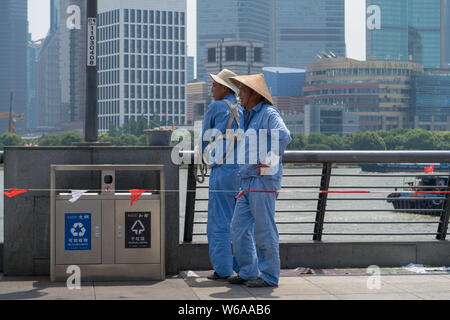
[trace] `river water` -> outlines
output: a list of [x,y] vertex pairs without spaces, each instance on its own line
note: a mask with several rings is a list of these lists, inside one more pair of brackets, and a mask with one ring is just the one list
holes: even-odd
[[[414,178],[392,177],[386,178],[374,173],[372,177],[332,177],[330,186],[352,186],[352,190],[360,189],[386,192],[381,194],[376,193],[366,194],[330,194],[326,210],[382,210],[380,211],[358,212],[345,211],[341,212],[326,212],[325,222],[413,222],[417,221],[436,222],[431,224],[390,224],[386,225],[354,224],[339,225],[331,224],[325,224],[323,233],[435,233],[437,230],[439,218],[430,216],[407,213],[392,212],[393,206],[384,200],[376,200],[376,198],[386,198],[389,193],[394,191],[394,187],[402,186]],[[276,210],[297,210],[304,211],[317,209],[318,192],[310,193],[281,193],[278,199],[310,199],[312,200],[288,201],[277,201]],[[435,240],[435,235],[417,236],[346,236],[324,235],[322,241],[394,241]],[[320,177],[285,177],[282,185],[291,186],[304,186],[308,192],[320,186]],[[184,229],[184,215],[185,207],[187,170],[180,170],[180,241],[182,241]],[[277,222],[315,222],[315,213],[309,213],[277,213],[276,218]],[[312,233],[314,229],[314,224],[285,225],[281,224],[277,227],[280,233]],[[321,168],[314,169],[284,169],[285,175],[321,175]],[[359,168],[338,168],[333,170],[332,174],[343,175],[358,175],[363,174]],[[305,241],[312,240],[312,235],[291,236],[285,235],[280,235],[280,241]],[[3,242],[3,207],[4,197],[0,197],[0,242]],[[196,224],[194,228],[194,233],[206,233],[206,225]],[[197,198],[208,198],[208,189],[198,189]],[[207,210],[207,202],[196,202],[196,210]],[[197,213],[194,221],[206,221],[207,213]],[[206,241],[206,236],[194,236],[194,242],[201,242]],[[0,170],[0,190],[3,195],[3,170]],[[383,186],[383,189],[374,189],[360,188],[368,186]],[[368,200],[356,200],[354,199],[368,198]],[[424,172],[417,172],[418,176]]]
[[[385,200],[377,200],[377,198],[387,198],[388,194],[394,191],[395,187],[403,186],[407,181],[414,181],[414,177],[379,177],[383,174],[370,173],[374,177],[347,177],[339,176],[331,178],[330,186],[351,186],[351,189],[330,189],[334,190],[370,190],[384,193],[356,194],[332,194],[328,196],[327,210],[381,210],[379,211],[357,212],[346,211],[340,212],[327,211],[324,222],[415,222],[419,221],[434,222],[429,224],[339,224],[325,224],[323,233],[330,233],[436,233],[438,227],[439,217],[391,211],[394,207]],[[317,210],[318,192],[308,192],[320,189],[320,177],[286,177],[286,175],[319,175],[323,172],[321,168],[314,169],[284,169],[283,186],[309,187],[302,190],[310,193],[298,192],[280,193],[276,206],[277,210],[300,211]],[[322,241],[397,241],[434,240],[436,235],[392,236],[375,236],[323,235]],[[314,222],[316,213],[311,212],[307,213],[276,213],[276,222]],[[306,224],[290,225],[278,224],[278,233],[313,233],[315,224]],[[339,175],[368,175],[359,168],[337,168],[332,170],[332,174]],[[312,240],[313,235],[280,235],[280,241],[305,241]],[[180,188],[185,191],[186,185],[186,170],[182,170],[180,177]],[[194,233],[206,233],[206,225],[198,224],[194,226]],[[198,189],[197,198],[206,199],[208,193],[207,189]],[[207,201],[196,203],[196,210],[207,210]],[[206,221],[207,213],[196,213],[195,221]],[[185,192],[182,191],[180,198],[180,212],[184,212]],[[180,232],[182,237],[184,226],[184,214],[180,214]],[[193,242],[201,242],[206,241],[206,236],[194,236]],[[415,173],[394,173],[409,175],[423,175],[423,171]],[[283,199],[310,199],[312,200],[288,201],[279,201]],[[360,188],[369,186],[379,186],[384,188],[376,189]],[[284,189],[292,191],[303,189]]]

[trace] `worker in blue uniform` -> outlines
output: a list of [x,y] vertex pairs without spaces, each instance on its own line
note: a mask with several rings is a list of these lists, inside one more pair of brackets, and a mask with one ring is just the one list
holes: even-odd
[[[241,184],[241,191],[236,206],[231,225],[231,235],[235,259],[239,267],[238,275],[230,277],[228,281],[234,284],[245,284],[250,287],[278,286],[280,270],[279,245],[278,231],[275,222],[275,204],[278,193],[281,187],[282,171],[282,156],[287,146],[292,139],[288,130],[279,112],[273,105],[273,101],[262,74],[234,77],[230,80],[239,87],[241,104],[244,108],[244,119],[245,137],[241,141],[238,150],[241,156],[245,152],[245,164],[240,164]],[[257,159],[253,164],[250,159]],[[266,154],[260,151],[265,150]]]
[[240,181],[239,168],[236,161],[236,154],[237,142],[236,136],[243,124],[243,109],[239,104],[236,96],[237,92],[236,86],[230,82],[229,78],[237,75],[231,71],[224,68],[218,75],[210,75],[213,80],[211,91],[215,101],[208,106],[204,119],[201,138],[201,150],[206,163],[212,168],[210,173],[207,230],[210,260],[215,272],[207,277],[212,280],[224,280],[231,276],[236,268],[233,264],[233,259],[231,243],[230,226],[236,202],[236,196],[239,191]]

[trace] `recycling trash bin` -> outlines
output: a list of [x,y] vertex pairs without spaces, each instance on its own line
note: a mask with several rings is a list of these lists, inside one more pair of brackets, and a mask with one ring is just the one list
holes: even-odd
[[[51,244],[50,263],[50,271],[51,281],[66,281],[69,275],[67,271],[69,267],[74,265],[79,267],[81,272],[81,281],[91,280],[102,280],[106,281],[121,280],[164,280],[165,276],[164,232],[165,228],[164,209],[164,166],[160,165],[51,165],[51,207],[50,224],[51,228],[50,237]],[[159,171],[159,192],[143,192],[138,200],[131,205],[131,192],[116,192],[115,183],[117,171]],[[63,171],[101,171],[101,191],[97,190],[84,193],[78,200],[73,201],[73,192],[56,193],[56,179],[57,173]]]

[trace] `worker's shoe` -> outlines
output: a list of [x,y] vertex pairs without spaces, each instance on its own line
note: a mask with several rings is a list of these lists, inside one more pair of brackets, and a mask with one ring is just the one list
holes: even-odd
[[243,284],[247,282],[248,281],[242,278],[238,275],[236,276],[232,276],[227,279],[230,284]]
[[261,278],[257,278],[259,279],[249,281],[245,284],[247,287],[254,288],[268,287],[272,287],[271,285],[266,282],[266,281]]
[[222,277],[215,272],[214,272],[206,277],[208,278],[206,279],[217,281],[225,281],[230,277]]

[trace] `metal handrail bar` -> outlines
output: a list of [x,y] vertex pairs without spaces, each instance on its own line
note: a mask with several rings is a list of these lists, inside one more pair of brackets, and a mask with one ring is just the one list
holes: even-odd
[[[328,201],[357,201],[361,200],[368,201],[376,201],[389,200],[393,198],[334,198],[332,199],[328,198]],[[278,198],[277,201],[317,201],[317,199],[282,199]],[[400,198],[395,198],[395,200],[423,200],[423,198],[417,197],[398,197]],[[441,197],[433,197],[433,200],[444,200],[447,198]]]
[[422,236],[429,235],[437,235],[437,233],[323,233],[323,235],[331,236],[409,236],[424,235]]
[[[392,198],[328,198],[328,201],[357,201],[361,200],[368,201],[377,201],[388,200]],[[286,199],[282,198],[278,198],[277,201],[316,201],[319,199],[315,198],[293,199],[286,198]],[[417,200],[415,201],[423,200],[423,198],[417,197],[398,197],[400,198],[395,198],[395,200]],[[444,200],[447,198],[443,197],[433,197],[433,200]],[[205,198],[197,198],[196,201],[209,201],[209,199]]]
[[[420,210],[420,211],[433,212],[442,212],[445,210],[441,209],[394,209],[390,210],[384,209],[344,209],[346,210],[338,209],[331,209],[326,211],[331,212],[387,212],[385,211],[394,212],[414,212]],[[292,211],[295,212],[297,211]]]
[[[359,174],[361,175],[353,174],[346,175],[344,174],[333,174],[330,176],[335,177],[371,177],[376,178],[381,177],[379,178],[386,177],[402,178],[405,177],[415,177],[419,176],[417,174],[413,175],[399,175],[395,174],[391,175],[385,174],[386,175],[381,175]],[[444,175],[445,174],[428,174],[424,173],[423,175],[429,177],[440,177]],[[284,175],[283,178],[285,177]]]
[[374,163],[450,163],[450,151],[285,151],[283,158],[283,163],[328,163],[351,164]]
[[[334,186],[330,185],[329,188],[332,189],[398,189],[411,188],[408,186]],[[321,188],[318,186],[282,186],[282,189],[292,189],[317,188]],[[412,188],[423,189],[434,189],[443,188],[445,187],[439,186],[415,186]]]
[[[416,236],[437,235],[437,233],[322,233],[322,235],[331,236]],[[297,233],[279,232],[279,235],[286,236],[296,236],[317,235],[314,233]],[[193,236],[205,236],[208,234],[204,233],[193,233]]]
[[441,222],[437,221],[398,221],[382,222],[378,221],[370,222],[366,221],[362,222],[358,221],[359,222],[326,222],[326,221],[323,223],[328,224],[437,224]]
[[[340,222],[326,222],[325,220],[324,224],[336,225],[345,224],[353,225],[354,224],[368,224],[366,225],[375,224],[438,224],[441,222],[439,221],[398,221],[382,222],[376,221],[370,222],[366,221],[360,222],[362,221]],[[285,221],[281,222],[276,222],[277,225],[290,225],[311,224],[315,224],[315,222],[313,221],[306,222],[290,221]],[[195,221],[194,224],[197,224],[202,225],[207,224],[207,221]]]
[[[321,164],[325,163],[342,164],[384,163],[450,163],[450,151],[289,151],[285,151],[282,159],[283,163],[305,163],[309,164],[314,163]],[[193,162],[194,158],[194,151],[180,151],[180,157]]]

